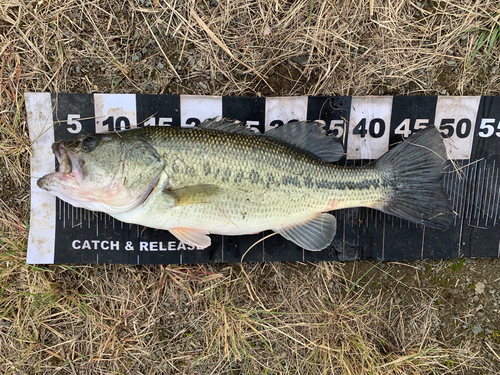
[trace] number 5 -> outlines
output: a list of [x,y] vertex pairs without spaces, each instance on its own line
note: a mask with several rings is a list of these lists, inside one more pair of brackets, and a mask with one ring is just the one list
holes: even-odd
[[80,119],[80,115],[78,114],[68,114],[67,122],[68,126],[67,130],[71,133],[79,133],[82,129],[82,124],[78,121],[74,119]]
[[344,121],[342,120],[331,120],[330,125],[330,130],[332,131],[336,131],[336,135],[334,135],[334,138],[340,138],[342,137],[344,133],[344,129],[343,124],[344,126]]
[[[439,131],[440,129],[443,137],[444,138],[450,138],[452,137],[454,133],[454,129],[453,125],[455,121],[454,119],[445,119],[443,118],[439,127]],[[447,132],[446,133],[442,131],[444,130]]]

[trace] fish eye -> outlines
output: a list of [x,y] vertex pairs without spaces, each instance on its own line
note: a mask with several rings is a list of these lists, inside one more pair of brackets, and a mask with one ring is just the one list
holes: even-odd
[[96,140],[94,137],[90,136],[83,139],[80,144],[80,149],[86,152],[89,152],[95,149],[96,144]]

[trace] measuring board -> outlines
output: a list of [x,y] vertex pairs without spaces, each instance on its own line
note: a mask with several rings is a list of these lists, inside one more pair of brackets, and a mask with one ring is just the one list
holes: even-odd
[[337,219],[337,234],[331,246],[321,252],[309,252],[277,235],[261,242],[245,255],[244,262],[268,261],[379,260],[409,260],[430,258],[483,257],[500,257],[500,97],[394,96],[370,97],[337,97],[315,96],[258,98],[207,96],[112,94],[26,93],[25,97],[30,135],[33,145],[31,168],[32,206],[27,262],[32,264],[51,263],[94,263],[161,264],[239,262],[250,245],[272,232],[237,237],[212,235],[212,246],[201,250],[183,244],[168,232],[120,222],[105,214],[74,207],[38,188],[37,179],[56,170],[56,159],[51,150],[52,142],[72,138],[80,134],[132,128],[139,126],[194,126],[206,119],[221,116],[238,120],[260,133],[296,120],[322,121],[329,133],[343,144],[346,155],[339,164],[361,166],[383,155],[391,147],[421,128],[433,124],[442,132],[448,154],[454,165],[444,170],[443,185],[450,198],[456,215],[450,228],[445,231],[425,227],[367,208],[339,210],[333,213]]

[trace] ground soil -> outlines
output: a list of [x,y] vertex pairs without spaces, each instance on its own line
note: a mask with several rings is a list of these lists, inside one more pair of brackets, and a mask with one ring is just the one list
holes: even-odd
[[[497,2],[486,1],[356,2],[349,1],[247,2],[189,1],[183,6],[155,1],[113,2],[64,1],[8,1],[0,6],[0,227],[2,235],[0,243],[0,368],[5,373],[233,373],[365,373],[388,374],[405,373],[476,374],[500,372],[500,259],[452,259],[397,263],[349,262],[342,264],[266,264],[169,267],[67,266],[33,267],[24,265],[30,208],[29,142],[23,99],[25,91],[279,96],[298,95],[500,95]],[[195,10],[212,35],[189,13]],[[342,362],[340,353],[353,356]],[[376,361],[365,353],[375,353]]]

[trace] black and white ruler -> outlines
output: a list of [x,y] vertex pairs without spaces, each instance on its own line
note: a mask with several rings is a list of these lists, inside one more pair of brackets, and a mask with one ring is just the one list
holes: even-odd
[[500,257],[500,97],[473,96],[469,97],[388,96],[376,97],[275,97],[265,98],[169,95],[26,93],[25,97],[30,135],[33,145],[31,168],[32,184],[32,208],[27,260],[29,264],[52,263],[104,263],[149,264],[239,262],[247,249],[255,242],[269,233],[237,237],[212,235],[212,246],[204,250],[194,249],[180,242],[168,232],[120,222],[104,214],[73,207],[38,188],[36,182],[39,177],[54,171],[56,160],[51,150],[52,141],[72,138],[80,134],[131,128],[139,126],[193,126],[208,118],[220,116],[239,120],[257,131],[263,132],[291,121],[316,120],[323,121],[329,131],[343,143],[347,155],[339,162],[351,165],[362,165],[381,156],[393,145],[417,130],[433,123],[442,131],[449,157],[455,166],[444,172],[443,185],[453,204],[456,215],[453,225],[444,232],[421,226],[374,210],[362,208],[336,211],[338,230],[332,246],[320,252],[307,252],[277,235],[263,241],[245,255],[244,261],[306,261],[363,259],[374,260],[407,260],[429,258]]

